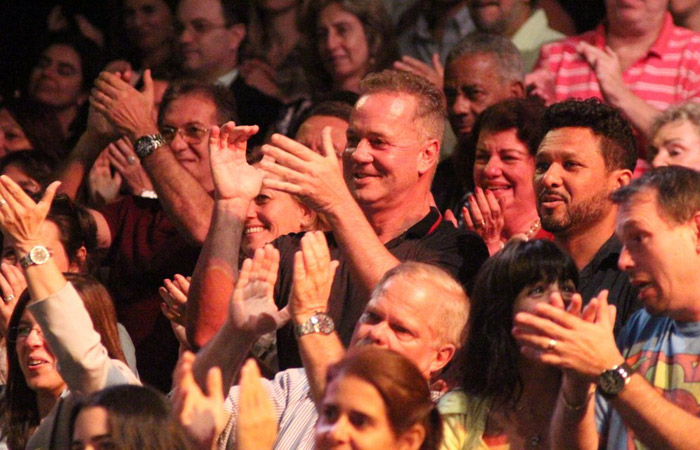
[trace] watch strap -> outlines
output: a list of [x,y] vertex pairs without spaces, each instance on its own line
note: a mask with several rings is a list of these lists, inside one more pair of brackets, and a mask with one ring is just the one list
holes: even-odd
[[598,388],[602,396],[607,399],[611,399],[617,396],[629,382],[634,370],[625,361],[623,363],[605,371],[599,376]]
[[335,329],[335,325],[331,317],[324,313],[319,312],[310,317],[308,320],[301,324],[294,326],[295,335],[298,337],[313,333],[331,334]]
[[164,137],[160,134],[152,134],[143,136],[137,139],[134,144],[134,150],[138,157],[142,160],[151,154],[157,149],[166,144]]

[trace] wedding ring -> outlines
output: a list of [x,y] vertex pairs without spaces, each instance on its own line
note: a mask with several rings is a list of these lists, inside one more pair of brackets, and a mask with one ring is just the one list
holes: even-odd
[[485,220],[482,219],[481,223],[480,224],[481,227],[484,227],[486,223]]
[[136,157],[132,156],[134,155],[129,155],[127,158],[127,160],[128,164],[132,165],[136,163]]
[[558,342],[556,339],[550,338],[548,344],[546,348],[546,351],[550,351],[554,350],[554,349],[558,343]]
[[15,296],[12,294],[11,294],[6,297],[3,297],[4,302],[7,303],[11,302],[15,300]]
[[3,198],[1,199],[0,200],[0,206],[2,206],[6,204],[8,202]]

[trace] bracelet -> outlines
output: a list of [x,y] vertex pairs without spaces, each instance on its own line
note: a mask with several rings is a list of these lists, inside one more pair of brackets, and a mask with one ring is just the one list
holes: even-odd
[[566,398],[563,392],[560,393],[560,396],[565,407],[569,410],[575,412],[579,411],[587,407],[592,397],[595,392],[595,389],[590,389],[585,400],[581,404],[575,405],[570,403]]

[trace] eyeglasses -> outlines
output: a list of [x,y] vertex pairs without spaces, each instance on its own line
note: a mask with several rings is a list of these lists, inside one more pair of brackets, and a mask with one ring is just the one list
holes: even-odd
[[216,29],[225,29],[229,27],[225,24],[218,25],[202,19],[195,19],[186,24],[180,22],[176,22],[174,26],[175,31],[177,36],[181,35],[186,31],[190,31],[192,34],[200,36],[208,33]]
[[23,341],[28,338],[32,331],[36,331],[39,337],[43,337],[43,333],[41,329],[38,325],[34,326],[24,325],[20,325],[22,326],[15,327],[16,333],[16,341]]
[[175,138],[179,134],[184,141],[189,144],[199,144],[206,138],[210,129],[194,124],[189,124],[181,128],[169,127],[162,127],[160,131],[163,137],[167,143],[171,143]]

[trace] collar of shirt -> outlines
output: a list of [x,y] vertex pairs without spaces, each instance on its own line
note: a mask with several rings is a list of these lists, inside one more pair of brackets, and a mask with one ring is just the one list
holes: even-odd
[[[654,56],[662,58],[668,47],[669,41],[671,39],[674,27],[673,20],[671,15],[668,11],[665,12],[663,25],[659,35],[647,52],[647,57]],[[607,22],[602,22],[595,30],[593,40],[594,45],[599,48],[604,49],[606,45],[605,28],[607,26]]]
[[223,86],[227,88],[231,86],[231,85],[235,80],[239,73],[238,69],[233,69],[233,70],[217,78],[215,85]]

